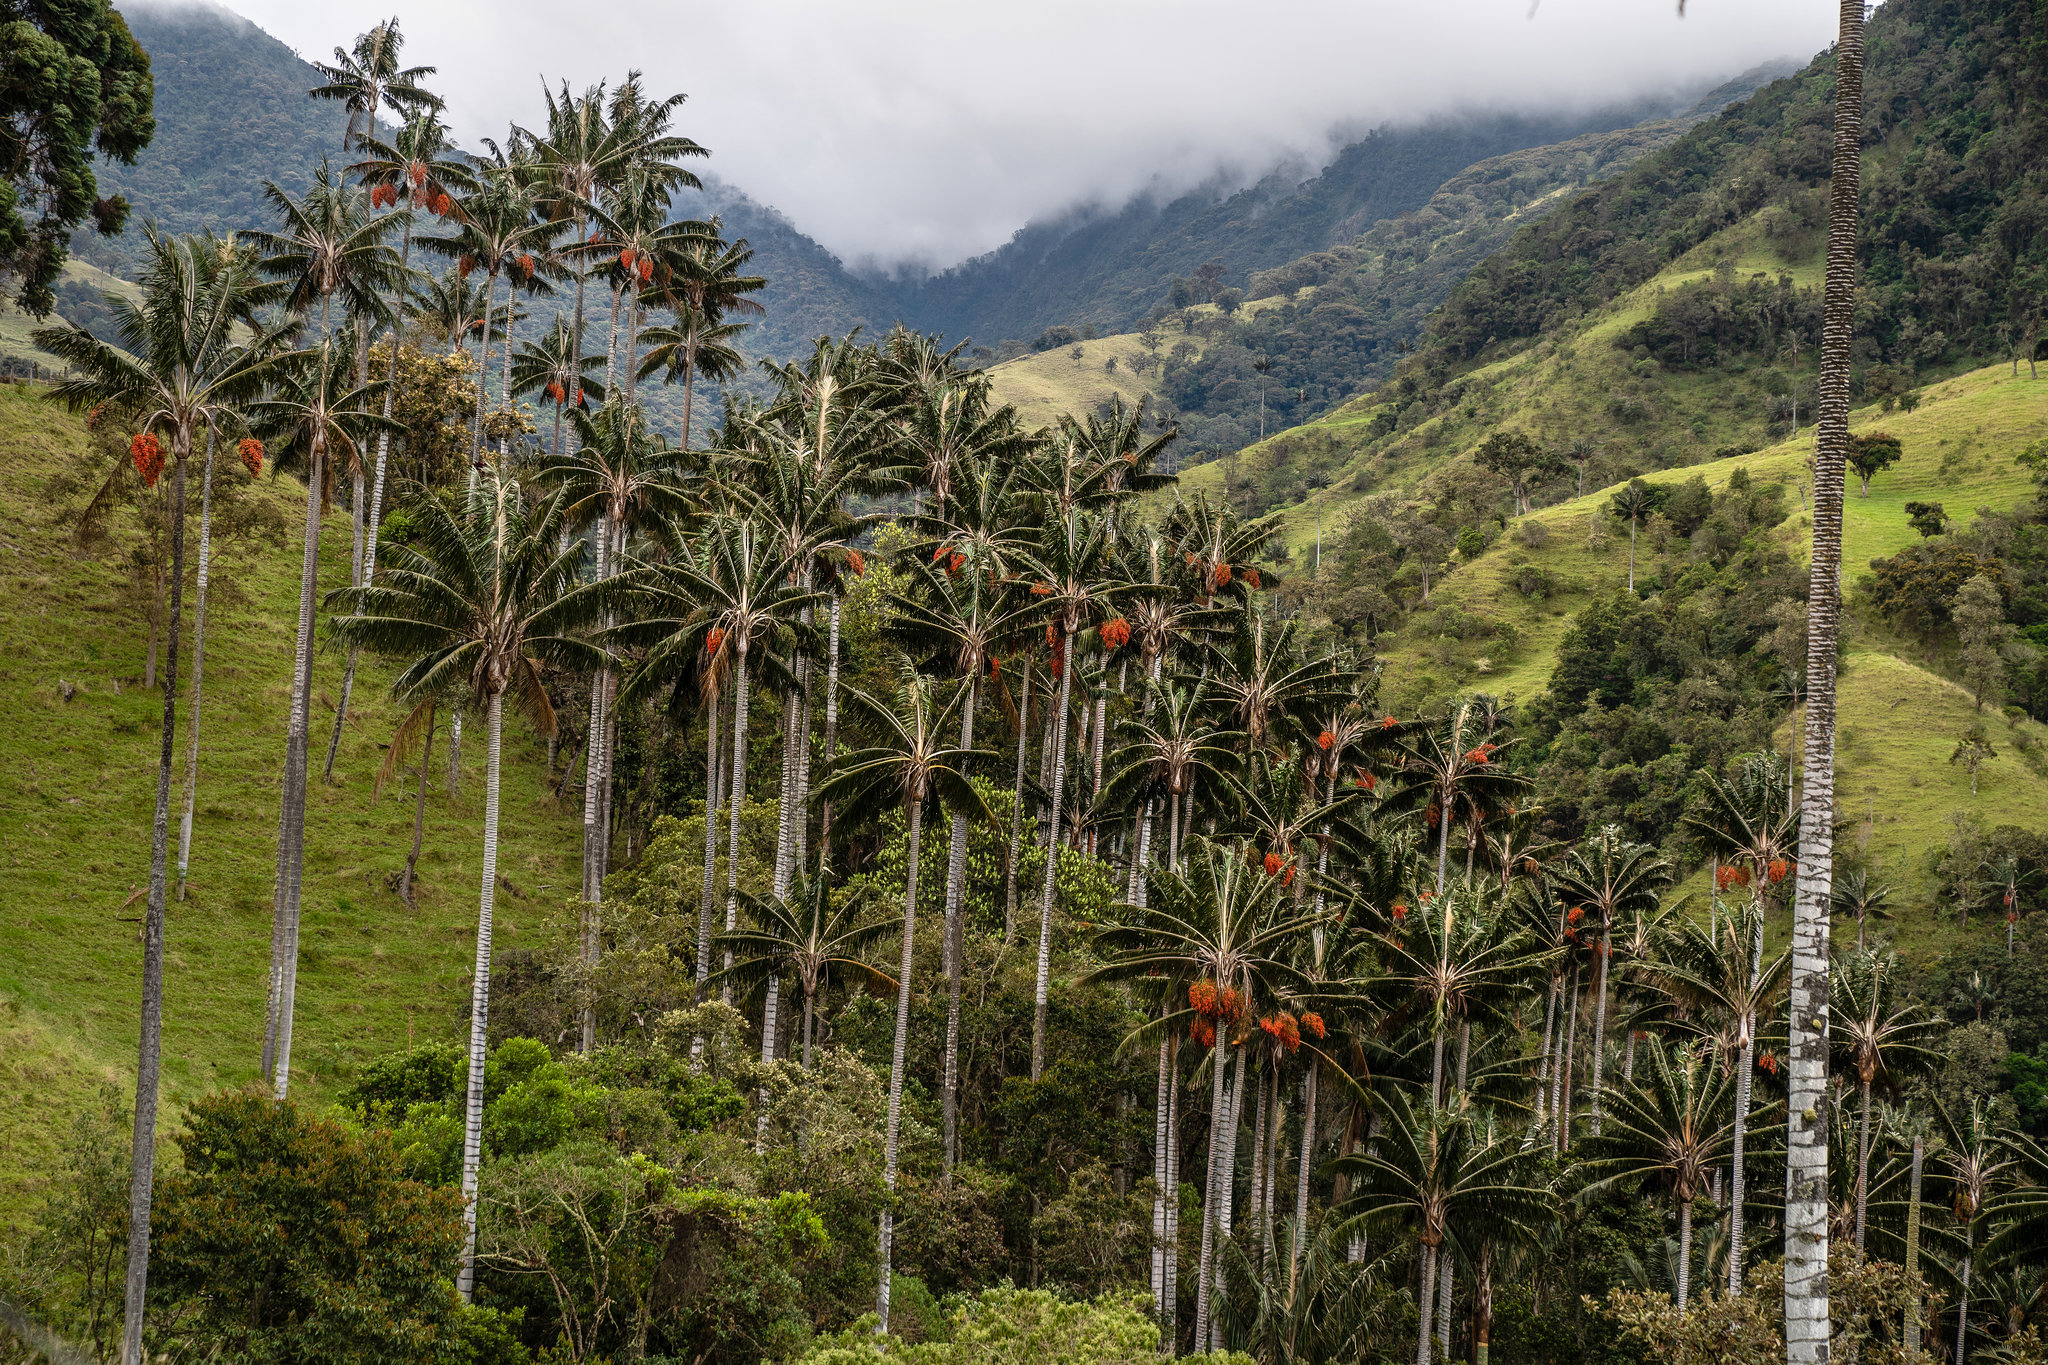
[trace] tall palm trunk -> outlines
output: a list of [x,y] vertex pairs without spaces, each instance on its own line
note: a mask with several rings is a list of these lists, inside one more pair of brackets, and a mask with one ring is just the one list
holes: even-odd
[[1960,1362],[1964,1361],[1971,1279],[1974,1256],[1974,1222],[1965,1222],[1965,1250],[1958,1269],[1959,1286],[1957,1301],[1957,1318],[1954,1360]]
[[1535,1101],[1535,1131],[1540,1133],[1548,1118],[1548,1095],[1552,1066],[1553,1028],[1561,982],[1554,974],[1546,992],[1546,1012],[1541,1047]]
[[694,363],[694,344],[695,322],[690,323],[691,342],[686,348],[683,375],[684,405],[680,446],[687,450],[690,446],[693,413]]
[[1219,1028],[1211,1052],[1212,1082],[1210,1135],[1203,1207],[1203,1224],[1199,1255],[1194,1343],[1197,1352],[1206,1348],[1211,1316],[1211,1293],[1222,1200],[1218,1184],[1228,1179],[1225,1153],[1228,1106],[1225,1075],[1228,1058],[1227,1030]]
[[1590,1114],[1592,1134],[1596,1139],[1601,1135],[1601,1107],[1609,984],[1609,965],[1611,957],[1611,929],[1604,927],[1598,949],[1595,1016],[1592,1037],[1590,1041],[1591,1061],[1591,1099]]
[[1052,912],[1058,862],[1060,818],[1065,774],[1067,716],[1071,686],[1073,645],[1071,633],[1063,633],[1061,681],[1055,724],[1051,803],[1048,830],[1047,857],[1041,901],[1041,921],[1034,993],[1034,1012],[1031,1079],[1036,1083],[1044,1071],[1050,967]]
[[1688,1308],[1691,1261],[1692,1235],[1692,1202],[1690,1198],[1681,1196],[1679,1200],[1680,1244],[1677,1277],[1677,1307],[1680,1314],[1685,1314]]
[[1440,1248],[1425,1241],[1421,1251],[1421,1279],[1418,1295],[1419,1320],[1416,1365],[1431,1365],[1434,1340],[1434,1317],[1436,1305],[1436,1282]]
[[[1159,1044],[1156,1087],[1153,1162],[1155,1193],[1153,1204],[1150,1285],[1157,1314],[1164,1322],[1167,1197],[1167,1172],[1169,1161],[1169,1093],[1174,1081],[1171,1054],[1172,1035],[1163,1029]],[[1162,1021],[1172,1014],[1172,1001],[1161,1006]]]
[[1295,1228],[1290,1257],[1290,1282],[1298,1275],[1306,1240],[1310,1176],[1317,1119],[1318,1069],[1315,1057],[1311,1057],[1305,1069],[1302,1085],[1302,1133],[1300,1155],[1296,1176]]
[[723,737],[722,706],[713,692],[708,699],[706,748],[705,853],[694,978],[696,1004],[704,1003],[705,986],[710,970],[711,936],[711,919],[716,860],[717,815],[720,808],[721,748],[720,741]]
[[908,804],[908,866],[902,939],[902,952],[892,1058],[885,1143],[885,1196],[879,1222],[878,1255],[880,1270],[877,1303],[877,1335],[887,1333],[890,1308],[894,1199],[897,1178],[900,1125],[910,1007],[922,802],[914,797]]
[[[828,650],[824,724],[820,752],[821,771],[827,776],[831,773],[836,752],[837,698],[839,674],[841,597],[835,588],[828,607]],[[821,803],[819,843],[819,867],[822,872],[830,853],[829,841],[832,813],[831,802]]]
[[1831,1331],[1826,1276],[1828,1256],[1828,940],[1835,802],[1834,763],[1844,468],[1847,450],[1859,206],[1864,44],[1864,0],[1841,0],[1836,58],[1836,98],[1814,470],[1813,535],[1809,586],[1806,733],[1791,968],[1784,1307],[1788,1365],[1812,1365],[1827,1358]]
[[[359,583],[369,583],[374,577],[381,523],[381,509],[385,491],[390,432],[383,428],[379,433],[372,487],[368,500],[366,533],[361,543]],[[409,215],[402,234],[400,288],[397,294],[391,354],[387,366],[386,385],[381,404],[381,416],[389,421],[393,405],[399,355],[405,335],[412,225]],[[347,657],[334,729],[326,762],[325,775],[331,777],[342,728],[349,706],[358,652],[352,647]],[[200,615],[203,629],[203,604]]]
[[[1227,1241],[1232,1237],[1235,1187],[1235,1160],[1243,1110],[1249,1057],[1241,1050],[1235,1068],[1225,1118],[1218,1199],[1220,1207],[1218,1217],[1219,1239]],[[1209,1349],[1214,1352],[1223,1350],[1220,1314],[1211,1310]],[[1212,1296],[1220,1298],[1226,1287],[1220,1257],[1213,1265]]]
[[[352,546],[350,566],[352,587],[360,587],[369,582],[374,568],[374,543],[366,540],[367,496],[363,463],[358,450],[352,457]],[[344,726],[348,717],[358,651],[352,648],[347,656],[336,708],[336,714],[323,767],[323,779],[331,779]],[[369,318],[360,314],[357,318],[357,388],[363,388],[368,382],[369,346]],[[381,494],[382,471],[380,466],[377,491]],[[386,414],[388,418],[389,397],[387,389]]]
[[1729,1217],[1729,1256],[1727,1292],[1730,1298],[1739,1296],[1741,1291],[1744,1226],[1744,1205],[1746,1185],[1745,1156],[1747,1121],[1750,1110],[1754,1069],[1753,1024],[1750,1029],[1751,1038],[1739,1052],[1734,1128],[1732,1139]]
[[210,529],[213,483],[218,433],[215,424],[208,423],[206,460],[202,480],[202,508],[196,578],[193,662],[182,810],[177,861],[177,899],[182,902],[186,897],[192,831],[196,801],[206,615],[210,566]]
[[1905,1266],[1909,1296],[1905,1314],[1904,1339],[1909,1358],[1916,1357],[1920,1350],[1922,1330],[1922,1299],[1919,1276],[1922,1208],[1922,1185],[1925,1144],[1923,1136],[1915,1133],[1912,1143],[1909,1190],[1909,1213],[1906,1237]]
[[465,1234],[457,1288],[465,1303],[471,1300],[475,1283],[476,1211],[485,1077],[493,912],[497,852],[503,693],[492,693],[487,703],[487,750],[484,827],[484,848],[477,936],[473,972],[462,1181]]
[[1489,1365],[1491,1327],[1493,1312],[1493,1300],[1490,1258],[1491,1244],[1482,1242],[1481,1246],[1475,1297],[1474,1348],[1474,1365]]
[[1018,725],[1018,745],[1013,793],[1013,814],[1006,861],[1006,899],[1004,941],[1005,948],[1014,942],[1017,917],[1017,871],[1023,809],[1022,794],[1029,744],[1029,717],[1033,672],[1027,663],[1024,672],[1024,687]]
[[1177,1060],[1179,1041],[1175,1036],[1169,1054],[1169,1068],[1173,1077],[1168,1086],[1167,1105],[1166,1189],[1167,1193],[1165,1249],[1163,1280],[1164,1308],[1162,1340],[1162,1354],[1173,1355],[1177,1341],[1178,1279],[1178,1244],[1180,1232],[1180,1155]]
[[[945,907],[944,954],[949,996],[942,1079],[943,1183],[950,1188],[952,1168],[958,1158],[959,1037],[964,947],[964,890],[969,820],[963,811],[952,814]],[[961,723],[959,747],[964,753],[972,750],[979,678],[970,674]]]
[[[729,830],[727,884],[724,925],[726,934],[732,933],[737,924],[737,884],[742,816],[745,800],[747,760],[746,737],[748,715],[747,660],[743,646],[738,652],[735,674],[733,736],[729,763],[730,767]],[[728,973],[722,991],[722,1001],[730,1005],[732,997],[731,979]],[[728,947],[723,954],[721,968],[729,973],[732,961],[732,952]]]
[[171,779],[175,755],[177,670],[182,603],[185,503],[185,467],[189,454],[189,433],[174,436],[174,465],[170,495],[171,579],[166,635],[167,659],[162,675],[163,702],[148,902],[144,927],[144,954],[136,1097],[132,1137],[122,1365],[142,1365],[141,1337],[146,1297],[154,1169],[154,1147],[160,1074]]
[[[609,780],[607,738],[611,673],[607,668],[592,676],[586,745],[586,765],[583,819],[580,952],[585,973],[593,972],[596,966],[599,909],[604,881],[605,789]],[[614,534],[609,512],[600,520],[596,542],[596,577],[599,582],[607,581],[611,571]],[[588,1053],[594,1045],[594,1004],[586,996],[581,1012],[581,1050]]]
[[409,907],[414,905],[413,888],[417,864],[423,844],[424,811],[426,802],[428,768],[435,727],[438,698],[430,700],[426,733],[420,757],[416,793],[416,804],[412,843],[401,878],[400,889],[401,897]]
[[1872,1083],[1870,1079],[1861,1079],[1861,1101],[1858,1146],[1858,1160],[1855,1191],[1856,1203],[1855,1245],[1859,1261],[1865,1249],[1867,1214],[1867,1181],[1870,1138],[1871,1098]]
[[[309,476],[292,694],[289,714],[274,898],[273,939],[266,1031],[261,1070],[279,1100],[286,1096],[289,1080],[289,1058],[295,991],[300,898],[304,856],[304,827],[309,759],[309,719],[311,695],[311,649],[316,597],[321,508],[326,452],[324,432],[316,428],[310,443]],[[326,336],[330,297],[322,296],[321,333]],[[325,387],[325,352],[323,348],[321,385]]]
[[1581,964],[1575,963],[1569,1002],[1568,1018],[1561,1030],[1564,1034],[1562,1059],[1558,1068],[1553,1106],[1556,1116],[1556,1152],[1562,1154],[1571,1145],[1571,1074],[1575,1056],[1576,1030],[1583,1003],[1580,991]]

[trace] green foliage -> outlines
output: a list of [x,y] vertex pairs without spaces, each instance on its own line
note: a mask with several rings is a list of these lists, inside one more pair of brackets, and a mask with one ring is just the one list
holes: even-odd
[[119,195],[101,197],[93,166],[94,155],[131,165],[155,132],[154,88],[149,57],[119,12],[104,0],[68,5],[9,6],[0,25],[0,165],[8,168],[0,186],[0,270],[19,279],[17,299],[24,311],[43,317],[55,307],[54,286],[65,259],[69,232],[91,216],[104,235],[120,232],[130,207]]
[[460,1197],[404,1178],[396,1152],[381,1134],[354,1135],[339,1124],[252,1092],[229,1092],[198,1100],[187,1109],[180,1168],[160,1176],[152,1234],[151,1294],[157,1323],[200,1348],[251,1361],[434,1361],[462,1335],[451,1274],[461,1245]]
[[[1150,1365],[1159,1358],[1159,1328],[1152,1322],[1144,1295],[1106,1294],[1091,1300],[1074,1301],[1045,1290],[1004,1287],[990,1289],[960,1305],[951,1315],[947,1340],[917,1344],[874,1335],[872,1317],[860,1320],[845,1332],[819,1339],[799,1360],[799,1365],[882,1365],[886,1362],[920,1365],[1031,1365],[1054,1359],[1065,1365]],[[1199,1365],[1251,1365],[1251,1358],[1237,1353],[1201,1354],[1182,1357]]]

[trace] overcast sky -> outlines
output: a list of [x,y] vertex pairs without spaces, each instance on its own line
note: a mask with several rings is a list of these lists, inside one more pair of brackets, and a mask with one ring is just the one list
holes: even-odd
[[998,245],[1024,222],[1085,202],[1119,205],[1147,187],[1182,188],[1222,169],[1251,178],[1289,155],[1319,158],[1342,132],[1478,107],[1523,108],[1610,99],[1728,75],[1778,57],[1808,58],[1829,42],[1836,10],[1821,0],[1692,0],[1681,20],[1671,0],[1538,0],[1417,0],[894,0],[621,0],[565,6],[548,0],[228,0],[229,5],[314,60],[397,8],[410,62],[436,65],[455,131],[467,141],[539,119],[541,77],[579,87],[642,67],[653,92],[689,92],[681,129],[714,152],[706,168],[769,204],[849,261],[950,263]]

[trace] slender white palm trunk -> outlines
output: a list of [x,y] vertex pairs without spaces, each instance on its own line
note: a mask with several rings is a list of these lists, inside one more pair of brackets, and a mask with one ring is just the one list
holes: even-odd
[[1027,662],[1021,707],[1019,711],[1018,746],[1013,793],[1013,815],[1006,862],[1006,901],[1004,939],[1005,948],[1014,942],[1017,922],[1017,871],[1023,809],[1022,794],[1029,744],[1029,718],[1033,673]]
[[1305,1248],[1314,1137],[1317,1123],[1318,1067],[1316,1060],[1312,1057],[1306,1066],[1303,1082],[1301,1151],[1298,1168],[1295,1207],[1295,1230],[1290,1259],[1290,1278],[1297,1277]]
[[462,1180],[464,1207],[464,1246],[457,1288],[464,1303],[472,1300],[475,1278],[478,1174],[480,1163],[491,961],[492,925],[497,855],[503,696],[495,692],[488,700],[483,862],[477,935],[473,971]]
[[[725,932],[730,935],[737,925],[737,886],[742,815],[745,802],[746,764],[746,737],[748,713],[747,658],[742,640],[735,672],[733,738],[729,763],[731,770],[727,886],[724,924]],[[729,1005],[732,999],[731,971],[732,951],[727,947],[722,956],[722,968],[727,974],[721,993],[723,1002]]]
[[[1155,1110],[1155,1132],[1153,1156],[1155,1195],[1153,1203],[1150,1287],[1156,1310],[1163,1317],[1165,1307],[1164,1286],[1166,1243],[1169,1090],[1173,1082],[1170,1035],[1162,1031],[1158,1053]],[[1169,1003],[1162,1006],[1162,1018],[1173,1012]]]
[[189,861],[196,800],[206,618],[210,567],[210,528],[212,495],[218,430],[209,422],[206,459],[202,479],[202,507],[196,576],[194,638],[183,799],[177,860],[177,899],[182,902],[187,896]]
[[922,801],[911,800],[908,811],[908,864],[899,984],[885,1140],[884,1201],[879,1223],[878,1258],[880,1269],[877,1303],[877,1335],[888,1331],[891,1283],[894,1202],[898,1167],[898,1150],[909,1019],[922,808]]
[[167,623],[167,662],[161,678],[163,704],[147,910],[143,930],[143,973],[137,1079],[131,1150],[122,1365],[143,1365],[142,1336],[149,1264],[156,1125],[160,1075],[165,921],[168,895],[168,853],[172,771],[175,752],[177,675],[183,575],[185,503],[185,465],[189,456],[189,436],[176,439],[170,499],[171,583]]
[[1211,1313],[1212,1268],[1215,1264],[1222,1200],[1218,1185],[1227,1179],[1225,1157],[1228,1105],[1225,1074],[1228,1056],[1225,1030],[1219,1027],[1211,1055],[1212,1077],[1211,1126],[1203,1208],[1203,1223],[1199,1257],[1194,1341],[1197,1350],[1204,1349],[1208,1339]]
[[[949,995],[942,1078],[943,1182],[950,1186],[952,1169],[958,1158],[959,1040],[964,948],[964,904],[969,818],[963,811],[952,813],[944,916],[944,968]],[[976,704],[978,700],[978,677],[969,676],[958,745],[963,752],[972,750]]]
[[1061,684],[1055,722],[1051,806],[1048,829],[1047,857],[1041,900],[1041,920],[1034,997],[1034,1014],[1031,1079],[1035,1082],[1042,1077],[1045,1060],[1053,905],[1059,850],[1059,830],[1065,771],[1067,716],[1071,684],[1073,646],[1071,633],[1062,638]]

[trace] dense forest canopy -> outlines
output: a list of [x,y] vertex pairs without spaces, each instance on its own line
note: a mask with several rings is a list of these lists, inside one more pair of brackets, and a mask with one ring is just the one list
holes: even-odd
[[[1025,422],[967,346],[906,327],[819,338],[785,362],[748,362],[770,276],[706,201],[681,97],[625,80],[545,86],[488,157],[464,155],[395,18],[337,48],[288,124],[335,155],[171,230],[149,212],[164,164],[138,160],[130,296],[107,294],[33,334],[62,369],[21,392],[75,450],[38,490],[73,557],[118,556],[151,706],[154,800],[147,885],[133,889],[141,980],[135,1084],[42,1105],[62,1147],[0,1230],[1,1359],[485,1362],[1101,1362],[1682,1361],[2039,1362],[2048,1179],[2048,841],[1989,804],[1957,809],[1911,870],[1871,858],[1835,799],[1837,666],[1859,644],[1912,652],[1970,719],[1943,773],[2048,776],[2048,442],[1958,442],[1941,477],[2019,491],[1974,514],[1915,499],[1888,554],[1842,570],[1842,510],[1927,452],[1869,417],[1914,414],[1933,378],[2003,358],[2002,401],[2029,401],[2039,46],[2032,14],[1963,0],[1890,0],[1870,26],[1863,233],[1854,232],[1855,104],[1833,107],[1833,57],[1690,129],[1653,124],[1482,161],[1422,143],[1272,229],[1352,236],[1236,285],[1198,244],[1156,325],[1169,404],[1239,422],[1248,384],[1277,421],[1383,376],[1348,437],[1307,435],[1212,495],[1171,472],[1186,431],[1146,401]],[[1633,382],[1685,382],[1736,409],[1796,336],[1819,352],[1820,435],[1809,463],[1724,445],[1599,380],[1571,398],[1691,461],[1505,422],[1476,369],[1538,345],[1735,228],[1832,261],[1823,275],[1735,270],[1727,253],[1601,336]],[[397,1039],[341,1033],[352,987],[312,970],[352,925],[425,937],[429,809],[475,853],[460,932]],[[271,840],[208,817],[213,791],[255,789],[277,817],[270,899],[231,927],[263,1003],[181,959],[229,840]],[[1517,629],[1463,589],[1505,559],[1516,604],[1554,634],[1534,696],[1416,681]],[[246,710],[221,716],[220,689],[254,656],[206,613],[255,590],[220,567],[256,554],[297,574],[264,626],[293,646]],[[163,1085],[164,1023],[202,990],[241,1002],[246,1056],[207,1057],[204,1084]],[[1272,505],[1336,473],[1341,438],[1360,505],[1303,564]],[[1577,584],[1539,557],[1564,499],[1587,499]],[[500,855],[543,825],[577,845],[559,864]],[[1808,422],[1796,366],[1765,426]],[[205,177],[243,156],[228,108]],[[325,862],[348,862],[351,898],[325,903]],[[358,740],[374,687],[394,724]],[[218,731],[263,729],[260,760]]]

